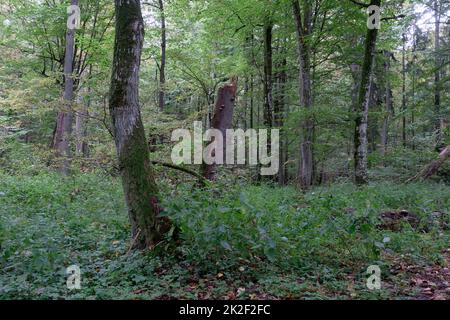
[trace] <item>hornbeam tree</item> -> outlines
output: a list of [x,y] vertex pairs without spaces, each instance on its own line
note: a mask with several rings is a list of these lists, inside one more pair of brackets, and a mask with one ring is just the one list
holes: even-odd
[[144,25],[141,10],[140,0],[115,0],[116,24],[116,32],[114,50],[113,66],[110,93],[110,113],[112,120],[114,134],[122,181],[132,229],[132,247],[136,249],[152,248],[160,241],[163,232],[167,230],[166,221],[157,217],[160,211],[158,196],[158,190],[149,156],[149,151],[139,106],[139,74],[144,34]]

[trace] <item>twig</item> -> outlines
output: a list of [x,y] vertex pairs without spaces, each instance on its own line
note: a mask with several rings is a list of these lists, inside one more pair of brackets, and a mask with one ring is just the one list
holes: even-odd
[[141,232],[141,229],[138,229],[138,231],[136,235],[133,239],[127,252],[127,254],[128,256],[131,251]]
[[203,185],[201,186],[205,186],[209,184],[209,181],[201,175],[198,173],[194,171],[184,167],[175,165],[174,164],[166,163],[154,160],[151,160],[152,164],[159,165],[173,169],[189,174],[199,179],[199,182]]

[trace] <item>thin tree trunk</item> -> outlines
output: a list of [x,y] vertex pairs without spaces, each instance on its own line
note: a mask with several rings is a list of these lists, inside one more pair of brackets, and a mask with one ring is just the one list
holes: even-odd
[[[87,136],[87,121],[89,113],[90,101],[90,97],[88,96],[86,97],[80,97],[80,102],[81,110],[77,111],[75,119],[75,124],[76,146],[76,156],[87,156],[88,152],[88,145],[86,140]],[[87,89],[87,95],[91,94],[90,93],[90,88]]]
[[416,26],[416,22],[414,22],[413,37],[413,46],[412,53],[413,51],[412,64],[412,96],[411,101],[412,99],[411,116],[411,123],[412,127],[411,134],[411,139],[412,149],[415,150],[415,131],[414,127],[415,121],[416,97],[416,47],[417,45],[416,32],[417,27]]
[[[357,184],[364,184],[368,183],[368,165],[367,161],[368,157],[368,139],[367,135],[369,107],[370,101],[373,74],[373,70],[376,42],[378,33],[378,29],[374,28],[375,29],[368,29],[366,37],[366,43],[364,60],[362,68],[361,83],[359,88],[358,105],[357,115],[355,121],[355,152],[354,156],[355,164],[355,180]],[[371,0],[370,5],[380,6],[382,0]]]
[[[56,152],[56,156],[62,159],[62,163],[58,164],[59,171],[65,175],[69,175],[71,154],[70,145],[70,140],[72,132],[73,114],[72,107],[74,96],[74,90],[73,67],[75,44],[75,29],[67,29],[66,36],[64,68],[64,90],[63,97],[64,103],[63,110],[59,111],[57,118],[57,122],[52,145]],[[71,5],[78,5],[78,0],[71,0]]]
[[161,17],[161,55],[160,74],[160,78],[159,105],[160,110],[163,110],[165,106],[165,86],[166,78],[165,74],[166,60],[166,47],[167,43],[166,38],[166,22],[165,17],[164,4],[163,0],[159,0],[159,5]]
[[285,144],[284,137],[285,133],[283,128],[284,124],[285,108],[285,91],[287,80],[287,75],[286,70],[287,66],[286,53],[284,47],[280,51],[282,56],[281,61],[277,66],[276,81],[277,85],[276,94],[274,100],[274,115],[275,125],[280,131],[280,151],[279,164],[278,183],[283,186],[286,182],[285,169]]
[[435,95],[434,99],[435,109],[436,122],[437,138],[437,146],[439,149],[442,139],[442,128],[441,113],[441,87],[440,83],[441,79],[440,74],[441,70],[440,69],[441,65],[440,52],[440,8],[440,0],[434,0],[435,20],[435,81],[434,85],[435,89]]
[[[309,111],[312,107],[311,82],[310,48],[305,37],[309,36],[311,27],[311,4],[309,0],[305,1],[304,18],[302,19],[300,8],[298,0],[293,0],[292,4],[295,23],[297,36],[299,61],[299,89],[300,105]],[[301,127],[301,161],[299,171],[299,180],[301,188],[307,189],[312,185],[314,165],[313,152],[314,122],[313,117],[308,115],[305,120],[302,120]]]
[[250,128],[253,129],[254,129],[254,78],[253,73],[250,77]]
[[157,217],[160,211],[158,196],[158,190],[149,156],[149,150],[141,117],[139,103],[139,74],[142,48],[144,37],[144,26],[140,4],[140,0],[115,0],[116,24],[116,31],[110,93],[110,111],[114,131],[115,141],[125,196],[132,228],[132,247],[136,249],[143,249],[151,247],[157,244],[165,230],[162,229],[164,220]]
[[407,107],[406,96],[406,43],[407,39],[406,38],[406,34],[403,34],[402,37],[403,46],[402,49],[402,143],[403,147],[406,147],[407,142],[406,131],[406,111]]
[[[264,27],[264,123],[267,128],[272,128],[273,122],[273,83],[272,76],[273,64],[272,60],[273,56],[272,39],[273,38],[272,34],[273,24],[270,20],[270,18],[266,18],[267,22],[266,20]],[[271,141],[268,141],[269,146]]]
[[[87,97],[81,97],[80,102],[81,109],[76,114],[75,123],[76,145],[76,156],[88,156],[88,144],[86,140],[87,136],[87,123],[89,114],[89,110],[91,102],[91,96],[90,98],[91,90],[90,84],[86,89]],[[88,73],[88,80],[92,73],[92,65],[90,65]]]
[[385,64],[384,62],[385,70],[385,110],[383,119],[383,123],[381,137],[381,153],[384,158],[387,153],[389,138],[389,125],[392,114],[393,108],[393,103],[391,86],[390,81],[390,61],[392,53],[388,51],[384,51]]

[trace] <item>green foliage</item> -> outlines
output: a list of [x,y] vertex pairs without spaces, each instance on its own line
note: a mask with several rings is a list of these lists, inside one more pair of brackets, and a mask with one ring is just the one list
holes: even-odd
[[[215,189],[194,191],[188,187],[181,187],[175,191],[164,191],[164,215],[170,216],[181,230],[181,243],[164,242],[152,253],[130,253],[129,227],[119,180],[102,175],[82,174],[69,178],[62,178],[55,174],[41,174],[34,176],[9,176],[2,174],[0,178],[0,298],[68,299],[154,298],[169,296],[183,298],[198,298],[202,291],[209,290],[212,297],[223,297],[233,288],[248,288],[239,298],[248,298],[253,294],[264,294],[270,297],[337,298],[355,294],[359,297],[374,297],[365,287],[365,269],[372,264],[379,264],[387,273],[391,262],[385,254],[406,257],[417,264],[441,262],[440,252],[449,243],[449,233],[436,230],[426,234],[406,228],[400,233],[378,230],[378,214],[388,210],[407,210],[424,217],[435,211],[450,212],[450,190],[443,185],[427,183],[400,186],[384,183],[371,185],[360,189],[348,184],[318,189],[306,194],[300,194],[295,189],[269,186],[238,185],[232,188],[218,185]],[[68,291],[65,286],[65,267],[77,263],[82,269],[82,291]],[[349,277],[353,277],[355,292],[348,290]],[[388,297],[389,293],[382,291],[377,297]],[[389,274],[386,282],[394,281]],[[390,237],[390,242],[384,243],[386,237]]]

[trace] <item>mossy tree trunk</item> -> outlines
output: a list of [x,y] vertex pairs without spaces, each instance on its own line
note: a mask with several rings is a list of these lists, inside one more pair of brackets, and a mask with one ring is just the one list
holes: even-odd
[[133,249],[140,249],[151,248],[160,241],[161,235],[157,216],[160,210],[158,198],[158,190],[149,156],[149,152],[139,106],[139,74],[142,48],[144,37],[144,25],[142,17],[140,0],[115,0],[116,22],[116,30],[113,66],[110,93],[110,110],[114,131],[115,141],[121,173],[122,181],[132,229]]

